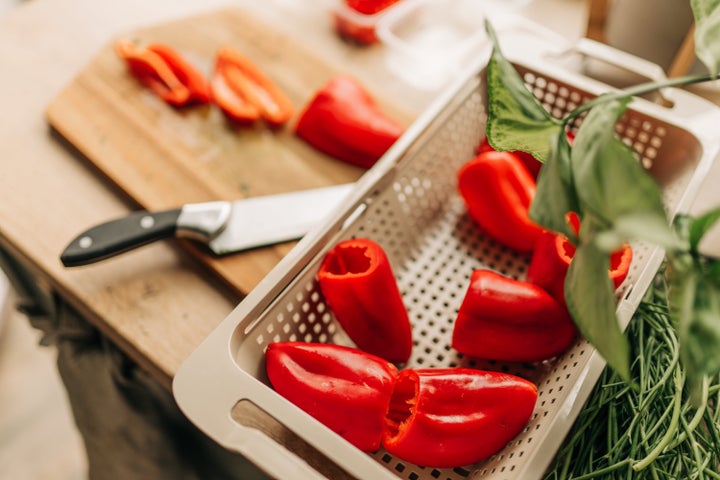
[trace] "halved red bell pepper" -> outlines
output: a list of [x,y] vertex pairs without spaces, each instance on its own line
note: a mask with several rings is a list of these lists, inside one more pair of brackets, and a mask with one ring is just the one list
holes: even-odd
[[403,133],[404,127],[384,113],[367,90],[353,77],[342,75],[330,79],[315,95],[302,112],[295,128],[296,134],[317,149],[340,160],[366,168],[371,167]]
[[266,353],[266,371],[271,384],[278,393],[363,451],[372,452],[379,449],[386,416],[394,387],[397,370],[394,365],[376,356],[352,348],[330,344],[295,342],[269,343]]
[[463,466],[475,463],[491,456],[502,448],[526,426],[533,412],[537,397],[537,387],[532,383],[514,375],[463,368],[438,368],[432,369],[403,370],[399,373],[391,402],[382,444],[387,451],[403,460],[427,467],[444,468]]
[[343,329],[359,348],[393,362],[403,363],[408,361],[412,348],[412,335],[409,317],[387,256],[379,244],[369,239],[357,238],[338,243],[324,258],[317,275],[320,289],[330,309]]
[[176,50],[168,45],[157,43],[150,44],[143,48],[139,48],[132,42],[121,40],[115,43],[116,52],[125,60],[132,74],[140,81],[166,102],[175,106],[183,106],[192,102],[208,102],[210,98],[209,87],[202,73]]
[[211,88],[213,97],[218,106],[230,117],[239,121],[252,121],[261,118],[274,126],[282,125],[291,119],[294,113],[294,107],[285,93],[251,61],[233,48],[226,46],[217,50],[215,65],[211,81]]
[[536,191],[535,181],[516,155],[509,152],[487,151],[479,154],[460,168],[457,175],[459,192],[464,201],[470,216],[488,235],[504,245],[521,252],[529,252],[533,250],[535,243],[544,230],[541,226],[532,221],[529,216],[529,208]]
[[452,347],[459,352],[472,357],[506,361],[535,362],[555,357],[568,348],[576,337],[577,330],[566,308],[543,289],[531,283],[510,278],[490,270],[481,269],[473,271],[467,291],[459,309],[453,328]]
[[[565,297],[564,292],[565,280],[568,269],[576,250],[575,246],[566,236],[554,232],[546,231],[540,237],[533,252],[526,276],[527,281],[537,285],[544,289],[549,293],[559,302],[565,305]],[[633,255],[632,249],[628,243],[610,255],[608,274],[615,288],[619,287],[628,275]],[[576,214],[572,213],[568,215],[568,223],[577,235],[580,225],[580,220]]]

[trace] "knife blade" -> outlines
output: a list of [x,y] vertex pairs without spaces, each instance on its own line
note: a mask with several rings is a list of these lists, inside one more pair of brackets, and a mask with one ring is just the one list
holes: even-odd
[[67,267],[86,265],[100,261],[158,240],[174,237],[191,239],[206,244],[213,253],[221,255],[298,239],[318,223],[347,196],[354,184],[345,184],[271,195],[252,197],[235,201],[221,201],[187,204],[179,208],[153,212],[141,211],[94,226],[75,237],[64,250],[60,257],[62,264]]

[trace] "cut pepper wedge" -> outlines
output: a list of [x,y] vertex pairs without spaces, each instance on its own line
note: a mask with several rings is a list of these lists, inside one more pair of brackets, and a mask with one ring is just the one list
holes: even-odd
[[403,363],[408,361],[412,348],[412,335],[410,321],[390,264],[386,254],[380,245],[369,239],[358,238],[340,242],[331,249],[323,260],[317,275],[320,289],[330,309],[343,329],[359,348],[393,362]]
[[177,107],[186,105],[192,102],[209,102],[209,88],[201,72],[178,52],[168,45],[154,43],[140,49],[131,41],[119,40],[114,46],[119,56],[125,60],[131,73],[142,83],[167,103]]
[[387,412],[394,387],[397,370],[394,365],[378,357],[353,348],[330,344],[295,342],[269,343],[266,353],[266,371],[273,388],[281,395],[363,451],[372,452],[379,450]]
[[291,102],[284,92],[252,62],[242,54],[230,47],[226,46],[220,48],[216,55],[216,60],[211,82],[212,95],[218,105],[227,115],[236,120],[245,121],[251,121],[261,118],[273,126],[279,126],[291,119],[294,113],[294,108]]
[[398,375],[387,418],[387,422],[382,444],[388,452],[406,461],[427,467],[446,468],[469,465],[490,457],[502,448],[526,426],[533,412],[537,397],[537,387],[529,381],[509,374],[462,368],[404,369]]
[[480,269],[472,272],[469,286],[458,312],[453,328],[452,347],[459,352],[472,357],[505,361],[534,362],[553,358],[567,349],[576,337],[577,330],[566,308],[543,289],[531,283],[506,277],[492,270]]
[[[544,289],[549,293],[559,302],[565,305],[565,281],[568,269],[576,250],[575,246],[566,236],[554,232],[546,231],[539,238],[532,255],[526,276],[527,281],[537,285]],[[609,263],[608,274],[615,288],[619,287],[628,275],[632,260],[633,252],[630,244],[626,244],[611,254]],[[570,213],[567,217],[569,225],[577,235],[580,225],[579,217],[574,213]]]
[[532,221],[529,216],[529,208],[536,191],[535,181],[517,156],[509,152],[486,151],[479,154],[460,168],[457,175],[459,192],[465,203],[469,215],[488,235],[497,241],[515,250],[522,252],[531,252],[536,242],[544,230],[541,226]]
[[315,148],[337,159],[365,168],[371,167],[403,133],[404,127],[388,116],[379,108],[374,99],[357,80],[349,76],[341,75],[330,79],[315,95],[301,113],[295,128],[295,133]]
[[190,101],[197,101],[205,103],[210,102],[210,92],[209,85],[202,72],[191,63],[176,50],[168,45],[160,43],[151,43],[146,48],[160,56],[172,70],[181,82],[190,91]]

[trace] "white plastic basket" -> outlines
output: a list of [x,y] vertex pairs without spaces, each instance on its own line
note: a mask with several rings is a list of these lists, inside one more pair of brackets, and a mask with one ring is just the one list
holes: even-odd
[[[604,366],[604,360],[582,339],[558,359],[534,365],[470,361],[450,348],[452,325],[473,268],[486,267],[522,279],[529,259],[486,238],[467,215],[456,189],[456,171],[471,158],[484,135],[486,116],[485,67],[490,50],[487,46],[475,65],[437,100],[408,130],[374,168],[361,178],[351,196],[323,225],[311,231],[235,309],[180,368],[173,385],[177,403],[192,422],[225,447],[241,453],[273,477],[283,479],[315,478],[404,479],[412,480],[509,479],[533,480],[541,477],[581,409]],[[297,340],[350,344],[324,302],[314,277],[325,253],[340,240],[356,236],[373,238],[387,251],[413,324],[414,347],[409,367],[468,366],[512,372],[533,380],[539,387],[539,400],[528,426],[498,454],[480,464],[449,469],[435,469],[409,464],[382,451],[369,455],[358,450],[271,390],[264,372],[264,348],[270,341]],[[704,175],[718,152],[718,138],[711,130],[720,120],[717,107],[685,92],[672,89],[673,110],[642,100],[635,101],[617,128],[621,136],[638,151],[644,164],[662,185],[667,208],[672,213],[687,211]],[[524,77],[529,87],[554,115],[561,115],[588,99],[607,91],[610,87],[558,66],[546,54],[558,54],[558,44],[521,29],[505,28],[499,31],[504,51]],[[663,251],[648,245],[635,245],[630,274],[618,293],[618,311],[622,322],[628,322],[662,261]]]

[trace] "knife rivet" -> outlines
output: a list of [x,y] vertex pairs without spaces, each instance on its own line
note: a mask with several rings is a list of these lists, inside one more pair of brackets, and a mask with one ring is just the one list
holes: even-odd
[[79,246],[84,249],[88,248],[92,245],[93,241],[93,240],[90,236],[85,236],[79,239]]
[[155,223],[155,219],[151,216],[143,216],[140,220],[140,226],[145,229],[147,229],[152,228]]

